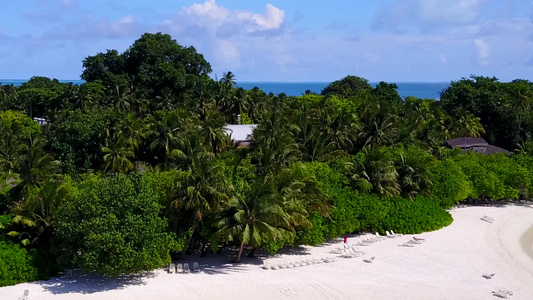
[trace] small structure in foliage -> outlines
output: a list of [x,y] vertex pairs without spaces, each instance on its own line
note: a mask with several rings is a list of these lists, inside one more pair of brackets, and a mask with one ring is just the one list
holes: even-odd
[[232,142],[241,145],[245,145],[243,146],[249,145],[253,131],[257,126],[257,124],[239,124],[237,125],[226,125],[225,128],[225,132],[229,135]]
[[511,154],[510,152],[502,148],[488,144],[483,138],[461,137],[463,138],[459,138],[453,139],[446,141],[446,146],[450,148],[454,148],[456,147],[460,148],[463,152],[472,151],[483,154],[490,154],[503,153],[507,155]]

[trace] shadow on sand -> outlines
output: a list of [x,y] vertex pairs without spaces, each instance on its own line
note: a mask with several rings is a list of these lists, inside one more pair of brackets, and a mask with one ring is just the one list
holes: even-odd
[[61,277],[51,279],[51,280],[40,283],[44,290],[48,291],[53,294],[63,294],[74,293],[89,294],[106,291],[120,289],[133,285],[145,285],[145,279],[155,277],[154,273],[148,272],[142,274],[123,276],[116,278],[109,278],[93,274],[89,275],[85,274],[74,274],[71,278]]
[[[45,290],[53,294],[67,294],[72,293],[89,294],[113,290],[119,290],[129,286],[140,285],[145,285],[147,279],[157,276],[194,276],[202,274],[215,275],[238,273],[246,272],[250,265],[261,267],[265,259],[278,257],[281,255],[286,256],[302,256],[310,254],[308,248],[300,246],[281,248],[277,255],[272,255],[264,250],[256,250],[253,257],[248,257],[249,249],[242,254],[241,263],[233,263],[237,252],[237,248],[226,248],[218,254],[211,253],[201,258],[199,254],[187,255],[182,256],[181,259],[172,262],[176,264],[180,264],[189,263],[190,268],[194,262],[198,262],[200,267],[200,273],[176,274],[177,273],[168,274],[168,266],[156,272],[147,272],[135,275],[121,276],[117,278],[113,278],[103,277],[96,274],[85,274],[79,271],[75,271],[72,276],[52,278],[51,280],[38,283]],[[334,239],[319,246],[321,247],[328,246],[339,241]]]
[[[264,250],[257,250],[252,258],[247,256],[250,250],[249,248],[244,252],[241,258],[241,263],[233,263],[237,253],[237,249],[227,248],[219,254],[210,254],[206,257],[201,258],[196,255],[188,255],[184,256],[179,260],[173,262],[175,263],[189,263],[190,266],[194,262],[199,262],[200,268],[202,273],[210,275],[229,274],[236,272],[241,273],[247,270],[246,266],[252,265],[254,266],[261,267],[265,259],[276,257],[280,255],[289,256],[296,255],[294,256],[308,255],[309,251],[304,247],[298,246],[294,247],[281,248],[277,255],[272,255]],[[166,267],[165,271],[169,269]],[[195,275],[193,273],[189,275]],[[187,276],[184,273],[183,276]]]

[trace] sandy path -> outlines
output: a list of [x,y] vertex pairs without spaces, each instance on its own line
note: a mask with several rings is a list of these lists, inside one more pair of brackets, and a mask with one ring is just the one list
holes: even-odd
[[[168,274],[161,270],[144,277],[112,280],[90,277],[67,281],[62,279],[0,288],[0,299],[18,299],[26,288],[30,290],[31,299],[110,299],[114,300],[129,299],[329,299],[498,299],[491,295],[491,291],[501,289],[512,290],[515,294],[511,299],[533,299],[533,261],[522,249],[520,242],[523,235],[533,224],[533,208],[516,206],[509,206],[504,208],[486,207],[457,208],[451,211],[455,220],[452,225],[439,231],[417,235],[426,239],[425,243],[412,248],[397,246],[411,239],[409,235],[396,239],[390,239],[359,249],[368,253],[364,256],[352,259],[339,258],[334,262],[281,270],[264,270],[259,267],[261,259],[249,260],[250,264],[232,265],[224,263],[226,257],[215,256],[200,261],[203,271],[198,274],[182,275]],[[327,253],[341,244],[340,238],[337,242],[316,247],[305,247],[298,255]],[[490,223],[479,220],[484,214],[494,218],[496,222]],[[364,257],[376,256],[375,262],[370,264],[362,261]],[[497,273],[492,280],[482,278],[482,273]]]

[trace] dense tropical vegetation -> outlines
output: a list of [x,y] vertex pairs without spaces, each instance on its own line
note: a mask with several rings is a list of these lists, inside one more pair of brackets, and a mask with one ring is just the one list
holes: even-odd
[[[441,101],[399,96],[396,85],[382,82],[373,88],[364,78],[349,76],[330,84],[321,94],[306,93],[299,97],[267,94],[257,88],[250,90],[235,87],[235,74],[227,71],[220,80],[210,79],[211,66],[193,47],[183,47],[165,34],[145,34],[123,53],[112,50],[85,58],[81,85],[66,84],[45,77],[34,77],[20,87],[0,84],[0,286],[48,277],[65,268],[77,268],[110,276],[150,270],[168,263],[172,259],[198,250],[204,255],[230,246],[237,250],[236,261],[240,261],[244,251],[252,256],[256,249],[262,248],[274,253],[283,247],[298,244],[315,245],[347,233],[366,231],[416,233],[438,229],[450,224],[453,218],[444,210],[462,201],[485,199],[527,199],[533,194],[533,83],[525,80],[502,83],[495,78],[471,77],[452,82],[442,93]],[[445,140],[464,136],[483,137],[490,143],[514,151],[512,155],[484,155],[443,148]],[[225,130],[225,124],[257,123],[250,146],[232,143]],[[49,124],[41,126],[34,121],[35,116],[49,120]]]

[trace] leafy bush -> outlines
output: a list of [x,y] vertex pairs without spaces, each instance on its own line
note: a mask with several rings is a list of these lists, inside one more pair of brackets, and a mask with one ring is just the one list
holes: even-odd
[[397,232],[408,234],[413,234],[437,230],[449,225],[453,222],[452,216],[431,199],[424,197],[418,197],[414,200],[410,200],[402,198],[382,199],[383,202],[389,202],[383,206],[389,206],[387,215],[377,225],[374,229],[379,232],[383,233],[387,230],[393,230]]
[[[399,197],[389,198],[380,197],[374,194],[362,193],[355,190],[350,185],[339,162],[329,163],[306,163],[307,168],[315,175],[322,191],[331,201],[333,205],[329,218],[311,212],[309,219],[313,225],[312,229],[302,231],[297,233],[298,241],[305,244],[315,245],[324,242],[326,238],[334,238],[349,233],[364,231],[378,231],[383,233],[387,230],[393,230],[404,233],[417,233],[436,230],[449,225],[453,221],[451,215],[438,205],[440,204],[425,197],[418,197],[412,200]],[[438,184],[436,188],[441,188]]]
[[13,285],[24,282],[33,281],[38,278],[38,271],[34,264],[34,259],[26,249],[22,248],[19,244],[9,241],[4,240],[0,238],[0,287],[4,286]]
[[113,276],[136,273],[145,270],[151,270],[170,262],[169,252],[173,245],[173,240],[167,232],[167,221],[159,217],[160,207],[156,195],[143,177],[137,173],[128,176],[120,174],[114,177],[102,179],[96,176],[90,176],[80,184],[79,195],[73,201],[66,203],[60,212],[57,221],[57,236],[59,244],[57,251],[59,261],[61,266],[78,266],[89,272],[97,272],[103,275]]
[[436,162],[430,173],[431,179],[433,183],[432,194],[432,199],[442,207],[447,208],[451,207],[459,202],[464,200],[473,194],[473,188],[471,183],[458,164],[450,158],[444,159],[446,160]]

